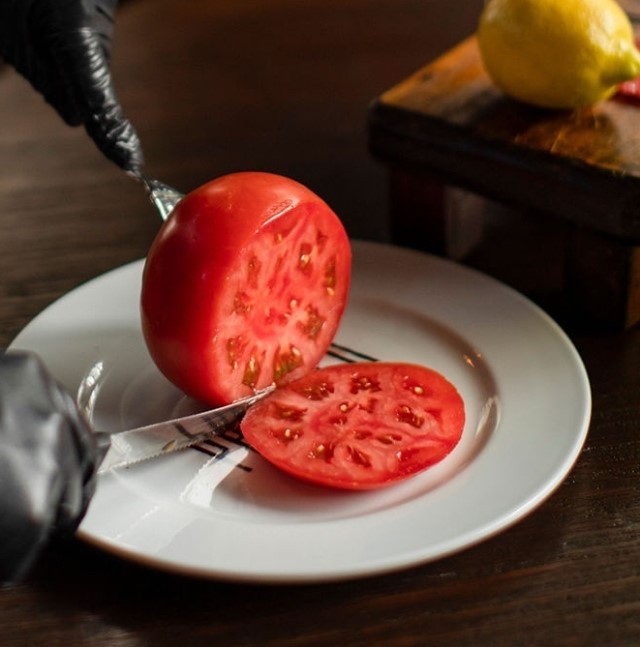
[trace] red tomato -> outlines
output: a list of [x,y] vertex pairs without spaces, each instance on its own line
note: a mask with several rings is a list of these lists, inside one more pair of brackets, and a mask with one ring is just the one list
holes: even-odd
[[293,180],[268,173],[248,172],[225,175],[195,190],[182,199],[159,232],[150,249],[144,270],[141,300],[142,329],[152,358],[166,377],[186,393],[208,404],[227,403],[273,383],[281,384],[309,372],[324,355],[333,338],[346,304],[350,280],[351,252],[348,237],[337,215],[317,195]]
[[637,102],[640,101],[640,77],[629,81],[625,82],[618,86],[616,97],[633,102]]
[[374,362],[333,365],[320,369],[277,390],[249,409],[240,426],[245,438],[266,460],[292,475],[322,485],[345,489],[371,489],[391,484],[408,477],[440,461],[455,447],[461,436],[465,419],[464,404],[456,388],[435,370],[411,364]]
[[[640,100],[640,77],[624,82],[618,86],[616,95],[616,98],[632,103],[638,103]],[[640,42],[636,40],[636,47],[640,47]]]

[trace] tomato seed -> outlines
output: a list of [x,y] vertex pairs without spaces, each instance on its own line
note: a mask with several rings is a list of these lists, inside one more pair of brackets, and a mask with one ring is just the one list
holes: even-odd
[[311,258],[312,246],[308,243],[303,243],[300,247],[298,265],[298,269],[305,274],[309,275],[312,269],[311,262]]
[[251,355],[245,367],[245,370],[243,376],[242,383],[250,388],[254,388],[257,384],[261,368],[260,362],[256,358],[254,355]]
[[304,361],[300,350],[291,344],[289,353],[277,353],[274,360],[273,377],[274,381],[278,382],[290,372],[303,365]]
[[382,390],[381,389],[379,382],[371,379],[365,376],[361,376],[356,374],[351,377],[351,393],[356,394],[361,391],[370,391],[374,392]]
[[295,431],[290,428],[285,428],[282,433],[282,439],[286,442],[291,442],[299,439],[302,434],[300,430],[295,430]]
[[285,405],[281,405],[277,403],[274,403],[273,408],[275,409],[274,416],[280,419],[285,419],[294,422],[300,422],[306,413],[307,409],[305,408],[298,408]]
[[326,288],[328,294],[333,295],[335,292],[335,288],[337,284],[336,259],[332,258],[325,266],[323,286]]
[[314,401],[318,401],[322,400],[330,395],[334,392],[334,384],[324,381],[322,381],[306,386],[295,388],[296,392],[308,399]]
[[396,417],[399,422],[407,423],[416,428],[420,428],[424,422],[424,418],[418,415],[407,405],[402,405],[396,409]]
[[349,456],[353,462],[361,466],[369,468],[372,464],[370,459],[368,455],[357,448],[351,447],[353,446],[348,446],[347,449]]
[[426,392],[424,387],[420,384],[412,380],[408,376],[404,376],[404,388],[408,390],[417,395],[424,395]]
[[330,462],[333,457],[333,448],[324,444],[319,444],[310,452],[309,457],[312,458],[324,460],[326,462]]

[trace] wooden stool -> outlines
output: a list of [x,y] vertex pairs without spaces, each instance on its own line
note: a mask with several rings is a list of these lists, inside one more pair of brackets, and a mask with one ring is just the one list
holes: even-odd
[[369,140],[371,152],[387,166],[389,175],[391,231],[394,243],[447,255],[452,237],[465,239],[465,228],[480,230],[471,221],[461,226],[449,221],[446,206],[447,191],[455,186],[521,211],[559,220],[567,234],[564,250],[564,291],[574,308],[594,322],[612,328],[630,327],[640,319],[640,107],[616,99],[573,113],[537,109],[508,99],[494,87],[483,68],[474,36],[373,101],[369,113]]

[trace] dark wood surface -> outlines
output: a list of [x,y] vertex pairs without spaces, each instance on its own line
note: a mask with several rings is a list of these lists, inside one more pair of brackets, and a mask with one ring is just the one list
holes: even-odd
[[545,110],[523,104],[506,97],[492,83],[482,64],[476,37],[471,37],[384,93],[371,109],[372,150],[387,158],[395,157],[406,163],[412,162],[446,179],[522,209],[534,209],[556,215],[594,230],[634,241],[640,240],[640,149],[637,136],[640,119],[637,103],[618,100],[605,101],[578,111]]
[[[569,477],[545,504],[513,528],[462,553],[398,573],[355,581],[309,586],[256,586],[197,580],[145,569],[98,551],[78,541],[51,547],[25,584],[0,591],[0,644],[13,646],[263,645],[282,647],[301,645],[396,646],[639,645],[640,637],[640,337],[637,329],[610,336],[568,328],[590,374],[595,402],[588,443]],[[125,3],[119,14],[114,67],[119,96],[145,142],[149,173],[185,190],[226,171],[253,168],[282,172],[296,177],[323,195],[341,213],[353,237],[387,239],[384,171],[367,153],[365,120],[368,104],[373,98],[472,32],[481,1],[377,0],[216,0],[139,0]],[[81,131],[68,129],[11,70],[0,71],[0,336],[4,345],[43,307],[78,284],[122,263],[143,256],[159,224],[141,189],[100,157]],[[532,273],[514,257],[514,274]]]

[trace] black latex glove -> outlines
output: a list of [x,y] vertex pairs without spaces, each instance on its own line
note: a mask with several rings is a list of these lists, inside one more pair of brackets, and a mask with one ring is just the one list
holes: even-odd
[[140,169],[143,159],[139,138],[130,122],[123,117],[121,107],[114,91],[109,66],[114,25],[112,20],[118,0],[0,0],[0,56],[16,68],[57,111],[67,124],[74,126],[84,125],[88,133],[105,155],[123,169],[134,173]]
[[96,448],[89,425],[78,411],[71,396],[54,381],[34,354],[16,353],[0,354],[0,582],[17,580],[24,576],[41,551],[53,538],[71,534],[82,519],[95,488]]

